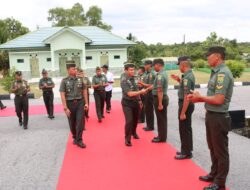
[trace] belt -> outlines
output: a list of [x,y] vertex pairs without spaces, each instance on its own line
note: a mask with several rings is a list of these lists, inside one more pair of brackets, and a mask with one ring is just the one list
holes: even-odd
[[67,100],[67,102],[72,102],[76,103],[77,102],[82,101],[82,99],[75,99],[71,100]]
[[207,111],[206,109],[207,113],[212,114],[228,114],[228,112],[216,112],[208,110]]
[[105,90],[94,90],[94,92],[99,93],[105,93]]
[[52,93],[54,91],[50,90],[46,90],[48,91],[43,91],[43,93]]
[[[159,97],[157,95],[153,95],[155,97]],[[163,97],[167,97],[167,95],[163,95]]]
[[15,95],[15,97],[22,97],[28,95],[26,94],[23,94],[19,95]]

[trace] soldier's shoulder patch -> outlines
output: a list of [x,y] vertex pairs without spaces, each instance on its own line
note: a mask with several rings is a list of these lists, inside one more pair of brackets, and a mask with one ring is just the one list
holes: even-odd
[[187,86],[188,83],[188,79],[183,79],[183,85],[186,86]]
[[160,75],[158,75],[157,78],[159,80],[161,80],[162,76]]
[[216,89],[219,90],[223,88],[224,79],[225,77],[225,73],[219,73],[217,76],[217,78]]
[[217,80],[216,89],[219,90],[223,88],[224,79],[225,77],[225,73],[219,73],[217,76]]
[[223,83],[224,82],[225,74],[223,73],[219,73],[217,77],[217,82],[219,83]]

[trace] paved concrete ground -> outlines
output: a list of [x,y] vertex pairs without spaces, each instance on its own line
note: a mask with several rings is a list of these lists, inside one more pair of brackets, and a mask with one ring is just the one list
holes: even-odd
[[[18,126],[16,117],[0,117],[0,190],[52,190],[56,189],[58,178],[64,155],[67,140],[69,133],[67,122],[63,113],[56,115],[55,120],[51,121],[44,115],[30,116],[30,126],[29,130],[25,131]],[[231,190],[250,190],[249,178],[250,164],[250,139],[238,135],[233,133],[229,133],[230,145],[231,166],[228,180],[228,184]],[[193,117],[194,149],[194,162],[209,172],[210,164],[210,159],[205,136],[204,116],[205,112],[202,104],[197,104]],[[168,124],[168,142],[178,149],[180,146],[179,139],[177,115],[177,90],[169,90],[170,102],[168,116],[169,120]],[[250,87],[236,87],[231,105],[231,110],[241,109],[245,109],[247,115],[250,115],[249,99]],[[41,98],[37,100],[30,100],[30,105],[36,105],[44,103]],[[13,100],[6,100],[2,102],[9,107],[13,106]],[[121,94],[114,94],[113,99],[120,100]],[[202,93],[206,93],[206,89],[199,89]],[[60,103],[60,99],[55,99],[55,103]]]

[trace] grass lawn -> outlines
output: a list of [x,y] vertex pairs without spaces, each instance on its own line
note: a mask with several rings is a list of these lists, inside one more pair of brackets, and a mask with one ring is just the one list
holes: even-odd
[[[195,70],[194,73],[196,80],[196,84],[207,84],[208,80],[209,80],[210,74],[207,72],[199,71]],[[240,78],[236,78],[235,81],[238,82],[249,82],[250,80],[250,72],[243,72],[242,76]],[[173,71],[168,71],[169,80],[169,84],[171,85],[174,84],[178,84],[169,76],[172,74],[179,74],[180,77],[180,72],[177,70],[171,70]]]

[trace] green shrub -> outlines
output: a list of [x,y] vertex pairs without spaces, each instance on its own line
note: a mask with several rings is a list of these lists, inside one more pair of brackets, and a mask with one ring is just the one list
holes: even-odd
[[227,59],[226,63],[229,68],[230,69],[232,73],[234,78],[240,78],[240,77],[242,74],[244,70],[246,65],[244,61],[228,60]]
[[196,60],[193,64],[193,67],[196,68],[205,68],[207,65],[207,61],[206,61],[202,59],[200,59]]
[[12,69],[9,69],[6,75],[5,75],[3,79],[1,79],[1,85],[2,85],[4,90],[8,92],[10,91],[11,85],[12,83],[15,79],[15,73],[16,69],[14,68],[10,68]]

